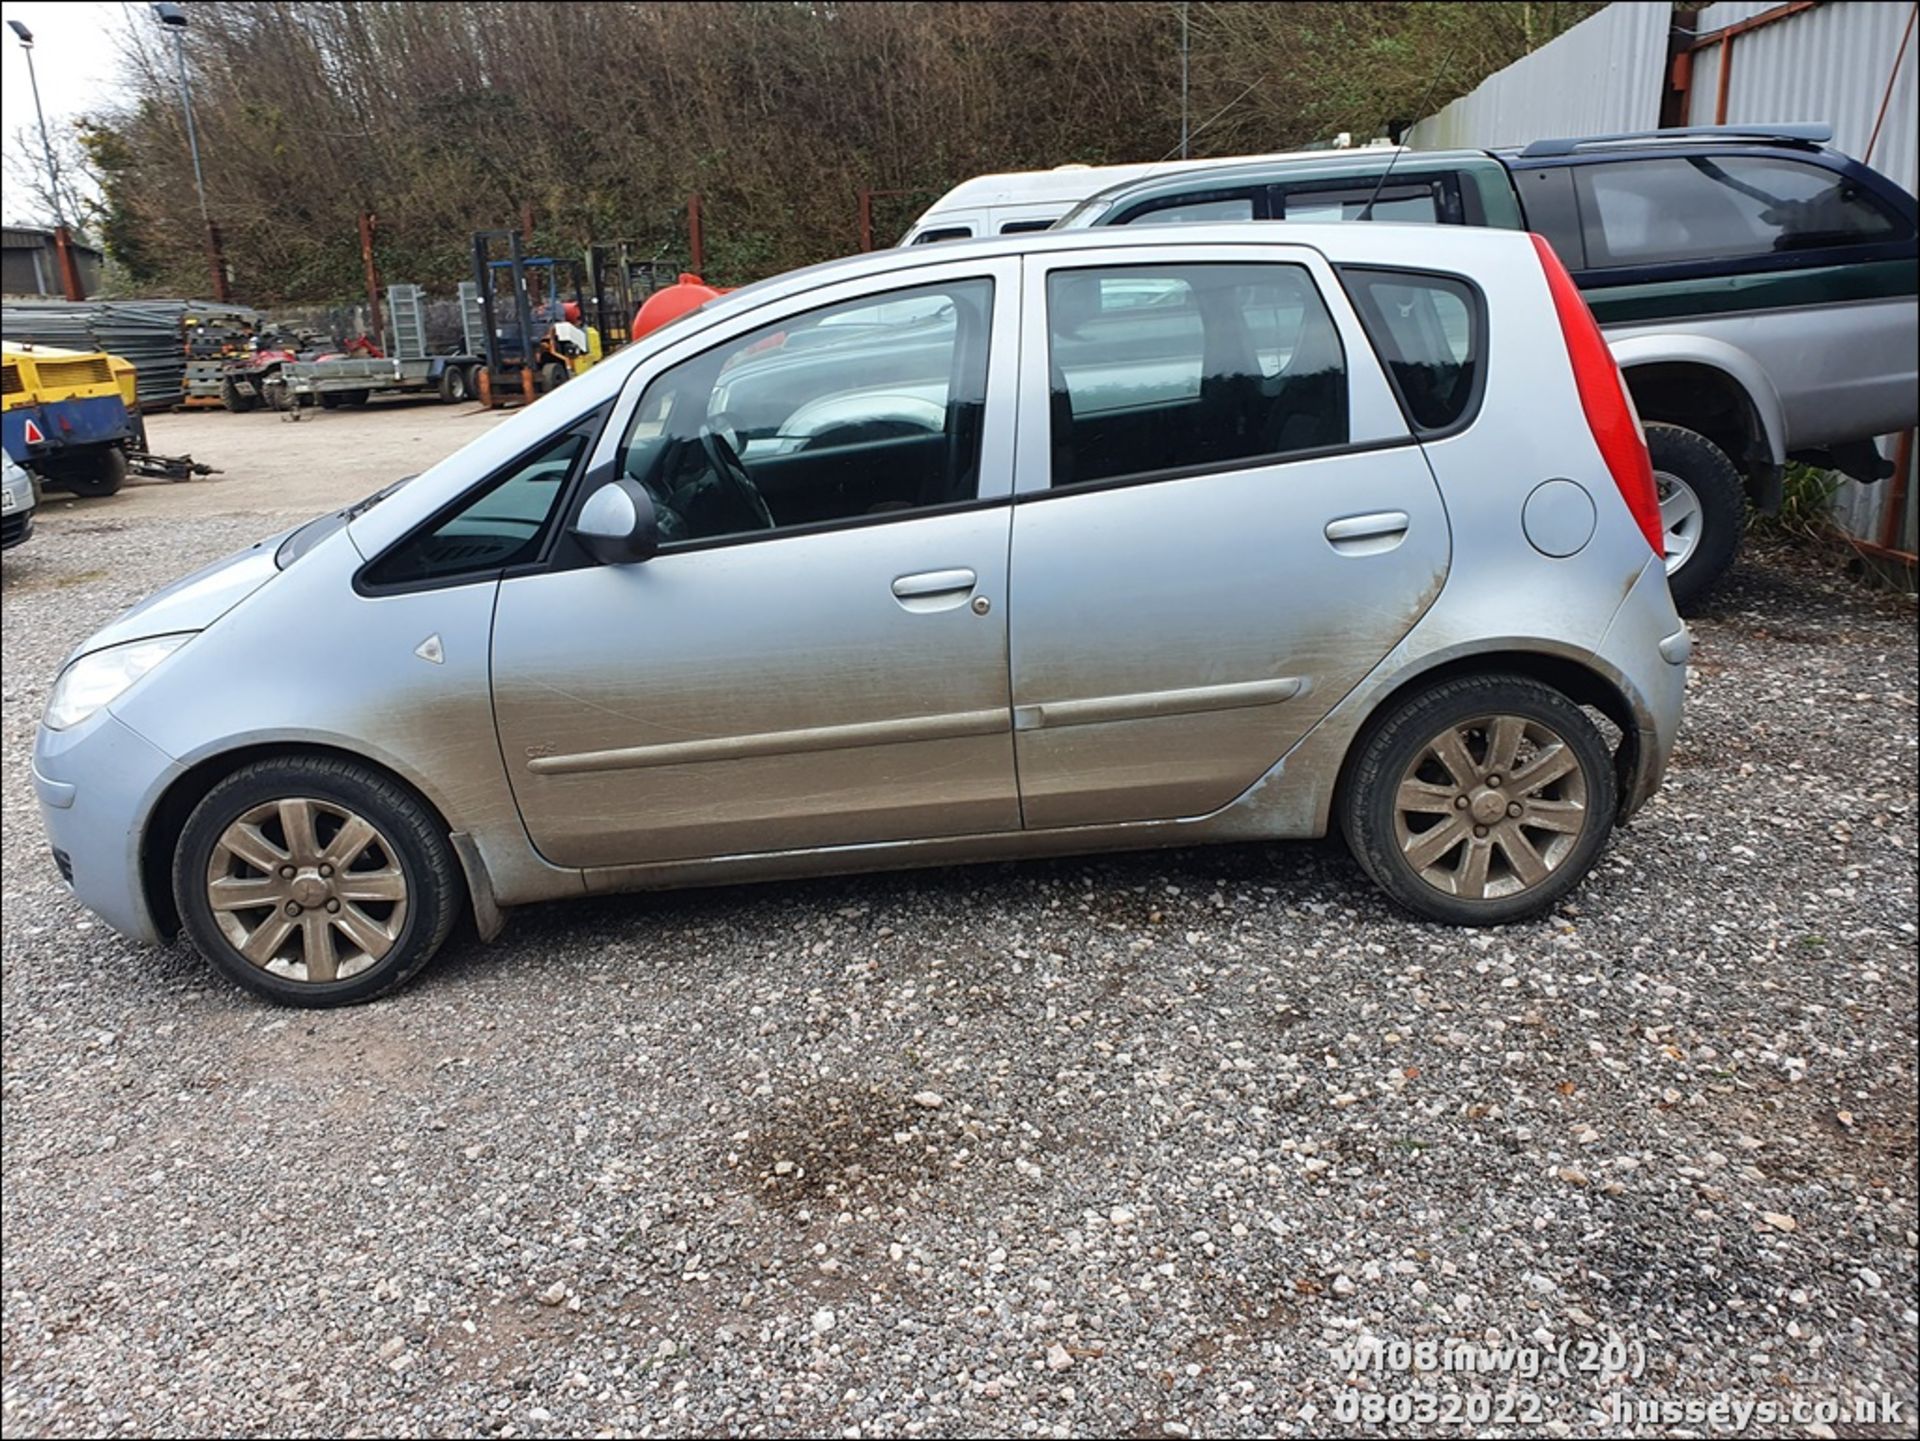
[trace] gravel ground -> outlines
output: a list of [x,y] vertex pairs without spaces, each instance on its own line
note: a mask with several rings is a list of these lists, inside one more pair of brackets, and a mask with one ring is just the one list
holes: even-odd
[[[1912,1435],[1916,1378],[1916,612],[1787,554],[1752,559],[1701,621],[1691,708],[1669,785],[1560,915],[1494,934],[1449,933],[1394,914],[1332,845],[1255,846],[574,903],[519,913],[495,946],[460,941],[402,995],[349,1013],[287,1013],[247,999],[185,952],[126,945],[57,889],[29,787],[27,757],[47,681],[70,644],[163,579],[254,538],[258,520],[213,515],[187,531],[102,504],[56,515],[4,565],[4,1411],[6,1434],[1352,1434],[1355,1397],[1507,1398],[1529,1433],[1626,1434],[1609,1400],[1813,1400],[1886,1392],[1906,1405],[1901,1423],[1755,1434]],[[1365,1339],[1502,1341],[1550,1353],[1538,1377],[1355,1371],[1334,1348]],[[1623,1339],[1633,1375],[1581,1369],[1578,1342]]]

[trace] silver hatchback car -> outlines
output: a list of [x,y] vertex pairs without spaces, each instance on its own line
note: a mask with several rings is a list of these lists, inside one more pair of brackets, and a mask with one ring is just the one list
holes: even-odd
[[742,289],[658,331],[408,482],[218,563],[150,597],[81,646],[51,689],[33,773],[58,866],[83,901],[126,935],[154,942],[179,927],[234,980],[280,1002],[329,1006],[386,992],[425,965],[463,911],[491,936],[505,907],[569,895],[1098,850],[1344,834],[1364,869],[1418,916],[1486,925],[1537,913],[1577,885],[1617,824],[1659,785],[1681,712],[1689,638],[1669,598],[1648,452],[1605,342],[1551,250],[1522,232],[1299,225],[1034,234],[851,258]]

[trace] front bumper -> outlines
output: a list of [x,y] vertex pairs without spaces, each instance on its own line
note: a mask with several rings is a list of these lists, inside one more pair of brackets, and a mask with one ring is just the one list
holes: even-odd
[[141,843],[155,804],[182,767],[103,709],[65,732],[39,727],[32,762],[34,787],[51,847],[64,857],[74,896],[116,930],[131,939],[153,943],[163,940],[146,898],[142,877]]
[[24,542],[32,535],[34,511],[30,508],[7,512],[0,516],[0,549],[8,549]]

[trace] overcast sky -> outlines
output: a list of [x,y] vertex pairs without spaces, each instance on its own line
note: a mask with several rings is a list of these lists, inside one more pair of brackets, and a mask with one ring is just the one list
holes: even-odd
[[[111,102],[119,48],[112,37],[126,9],[136,21],[145,20],[145,4],[122,4],[104,0],[6,0],[0,4],[0,19],[21,21],[32,33],[40,95],[49,128],[57,132],[66,121]],[[6,151],[3,207],[5,220],[35,219],[33,201],[15,185],[13,174],[19,153],[19,132],[25,129],[33,147],[31,158],[38,163],[39,141],[26,57],[11,31],[0,31],[0,140]]]

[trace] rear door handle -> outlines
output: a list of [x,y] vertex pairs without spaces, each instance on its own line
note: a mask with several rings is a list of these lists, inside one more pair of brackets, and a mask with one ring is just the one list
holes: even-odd
[[1400,511],[1385,511],[1341,518],[1329,522],[1325,528],[1326,538],[1337,552],[1357,555],[1374,554],[1393,549],[1406,537],[1410,522],[1408,514]]
[[907,575],[894,579],[891,588],[893,596],[908,610],[922,612],[948,609],[963,603],[974,590],[978,577],[972,569],[955,568]]

